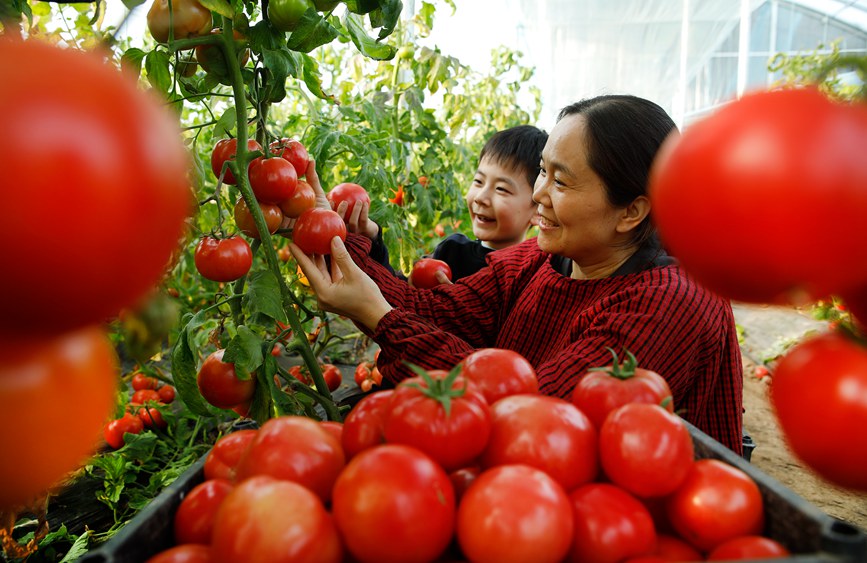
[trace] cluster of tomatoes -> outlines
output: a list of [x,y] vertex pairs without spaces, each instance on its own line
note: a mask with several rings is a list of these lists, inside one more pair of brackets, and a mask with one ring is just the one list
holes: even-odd
[[122,417],[111,420],[105,426],[103,430],[103,436],[107,444],[114,449],[120,449],[125,444],[125,434],[139,434],[145,429],[165,429],[167,425],[159,406],[168,404],[173,402],[176,394],[173,386],[166,384],[161,384],[158,379],[147,376],[139,371],[133,374],[131,382],[133,391],[129,403],[130,408]]
[[723,297],[743,302],[799,305],[837,295],[856,322],[856,332],[837,330],[806,339],[789,350],[777,363],[770,389],[770,398],[785,438],[795,455],[824,478],[843,487],[867,492],[867,433],[852,433],[850,428],[867,427],[867,402],[854,398],[867,388],[867,346],[857,327],[867,328],[867,244],[854,230],[867,214],[867,162],[860,147],[867,146],[867,105],[861,100],[850,103],[835,102],[813,87],[751,93],[731,103],[665,143],[653,167],[649,187],[654,216],[663,242],[693,277]]
[[[360,400],[342,424],[292,416],[270,419],[258,430],[239,431],[219,439],[205,461],[205,481],[192,489],[180,504],[173,523],[177,545],[149,560],[162,563],[181,557],[279,561],[296,560],[339,561],[435,561],[444,557],[480,561],[580,561],[588,563],[753,558],[787,555],[786,547],[762,535],[765,515],[759,487],[745,472],[714,459],[695,460],[691,434],[672,408],[669,391],[663,408],[656,399],[668,389],[661,376],[626,364],[608,370],[631,373],[590,372],[598,383],[576,391],[572,401],[540,395],[534,369],[525,359],[510,350],[484,349],[471,354],[456,370],[424,372],[390,390],[377,391]],[[604,377],[606,385],[622,390],[603,407],[592,398]],[[595,409],[587,415],[581,404],[592,399]]]
[[[0,279],[0,448],[5,462],[0,463],[0,511],[14,509],[37,499],[87,460],[99,445],[101,429],[114,408],[119,374],[115,352],[102,323],[117,316],[122,309],[138,307],[160,281],[181,238],[193,199],[189,176],[191,162],[176,121],[163,105],[105,61],[105,54],[57,47],[35,38],[21,39],[7,33],[0,42],[0,119],[3,124],[4,145],[0,153],[0,166],[4,171],[4,208],[14,211],[0,223],[0,253],[17,271]],[[64,233],[73,233],[74,242],[48,258],[44,252],[57,245],[57,230],[45,229],[45,217],[62,217]],[[63,154],[62,165],[46,165],[47,154]],[[37,208],[26,203],[37,192],[45,199]],[[33,133],[52,130],[51,136]]]

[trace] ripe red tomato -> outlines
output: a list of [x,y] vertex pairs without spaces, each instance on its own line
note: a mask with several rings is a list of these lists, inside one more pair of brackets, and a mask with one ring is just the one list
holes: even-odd
[[159,393],[153,389],[142,389],[134,392],[130,400],[131,405],[142,405],[149,401],[154,402],[159,402],[160,400]]
[[605,563],[622,561],[627,558],[654,553],[657,545],[657,539],[652,517],[646,507],[637,499],[623,489],[607,483],[591,483],[582,486],[570,493],[569,497],[575,516],[575,527],[570,560],[591,563]]
[[574,518],[570,501],[562,487],[543,471],[524,465],[504,465],[483,471],[464,495],[457,511],[457,538],[463,553],[472,561],[532,561],[541,563],[562,561],[568,553],[573,538]]
[[691,435],[680,418],[657,405],[642,403],[630,403],[612,411],[599,429],[599,455],[603,471],[613,483],[640,497],[658,497],[673,492],[686,478],[694,461],[694,452]]
[[222,239],[206,236],[201,239],[195,250],[194,259],[197,270],[205,278],[213,281],[226,282],[237,280],[248,272],[252,265],[253,255],[249,243],[241,237],[231,237]]
[[431,375],[426,379],[419,377],[406,379],[397,386],[384,418],[383,427],[384,436],[387,443],[397,443],[415,447],[429,456],[448,472],[470,465],[484,450],[491,432],[491,411],[480,390],[461,376],[451,380],[447,377],[436,377]]
[[342,375],[339,369],[332,364],[325,364],[321,366],[324,379],[329,391],[334,391],[339,388],[342,382]]
[[211,563],[214,561],[211,547],[206,545],[196,544],[186,544],[175,546],[163,551],[146,560],[146,563]]
[[412,286],[417,288],[428,289],[435,287],[441,283],[436,278],[436,273],[440,271],[444,272],[447,278],[451,281],[452,277],[450,266],[443,261],[430,258],[423,258],[416,262],[409,276],[409,281]]
[[356,384],[360,386],[365,380],[370,379],[371,373],[371,368],[374,367],[373,362],[365,361],[361,361],[356,367],[354,374],[354,380]]
[[351,458],[366,449],[384,443],[383,423],[387,412],[387,408],[394,394],[394,390],[383,390],[371,394],[361,399],[345,418],[342,436],[342,445],[347,459]]
[[251,162],[249,170],[249,178],[250,184],[256,198],[260,203],[279,204],[292,196],[296,188],[297,182],[297,175],[295,169],[290,162],[281,158],[268,158],[258,157]]
[[567,491],[593,480],[598,470],[597,438],[596,431],[589,419],[572,404],[559,398],[540,395],[514,395],[501,399],[491,406],[492,420],[492,429],[488,444],[480,459],[483,469],[508,464],[524,464],[540,469],[552,477]]
[[305,385],[312,385],[313,383],[312,379],[306,366],[300,365],[296,365],[289,368],[288,373],[293,377]]
[[772,539],[760,536],[743,536],[726,541],[719,545],[708,554],[707,561],[722,560],[728,561],[735,560],[761,560],[787,557],[790,553],[783,545]]
[[298,218],[293,229],[293,242],[306,254],[317,254],[326,255],[331,253],[331,241],[336,235],[345,241],[347,233],[345,223],[336,212],[324,209],[314,208],[303,212]]
[[321,427],[326,430],[330,433],[336,438],[338,442],[342,444],[343,423],[335,421],[330,421],[326,420],[319,423]]
[[[239,198],[234,208],[234,216],[236,224],[241,232],[250,237],[256,239],[260,239],[260,234],[250,210],[243,198]],[[279,206],[271,204],[261,203],[259,205],[262,212],[267,227],[270,234],[272,234],[278,230],[283,220],[283,215]]]
[[685,562],[694,561],[702,561],[703,557],[701,553],[684,540],[671,535],[658,533],[657,536],[657,544],[656,553],[666,561],[681,561]]
[[205,458],[205,462],[203,467],[205,479],[226,479],[234,482],[237,464],[256,434],[257,430],[246,429],[236,431],[219,438]]
[[207,545],[211,543],[213,527],[217,511],[225,498],[233,488],[233,484],[225,479],[211,479],[197,485],[188,492],[179,505],[174,517],[174,532],[176,543],[181,544],[202,544]]
[[274,479],[266,476],[255,476],[236,486],[225,498],[216,516],[212,533],[212,546],[216,561],[255,561],[279,563],[288,563],[296,561],[314,561],[324,563],[339,563],[342,559],[342,547],[333,522],[319,498],[305,487],[293,482]]
[[700,550],[709,551],[726,541],[740,536],[761,534],[764,524],[763,502],[759,488],[745,472],[718,460],[702,459],[694,462],[686,480],[666,500],[666,510],[669,520],[679,535]]
[[124,444],[124,434],[128,433],[133,434],[138,434],[142,432],[144,428],[143,422],[139,417],[126,412],[121,418],[112,420],[106,424],[103,430],[103,436],[107,444],[114,449],[120,449]]
[[305,211],[315,208],[315,192],[312,187],[305,181],[298,179],[294,193],[287,199],[280,203],[280,207],[285,217],[293,218],[297,218]]
[[153,377],[150,377],[141,372],[137,372],[132,376],[131,384],[134,391],[144,390],[145,389],[157,389],[159,384],[159,380]]
[[385,444],[365,450],[352,459],[338,478],[334,486],[332,508],[335,523],[349,552],[359,561],[432,561],[445,551],[454,533],[455,510],[454,494],[448,476],[439,465],[417,449],[397,444]]
[[[231,139],[222,139],[215,144],[211,157],[211,163],[212,171],[217,179],[221,175],[224,163],[228,160],[235,160],[237,151],[237,139],[233,138]],[[255,139],[248,139],[247,144],[247,148],[248,152],[263,151],[261,146]],[[227,168],[222,183],[235,185],[237,180],[231,170]]]
[[[92,327],[40,342],[0,340],[0,438],[0,446],[5,462],[0,463],[0,510],[13,508],[17,504],[32,500],[86,460],[96,449],[104,423],[114,408],[119,375],[113,346],[101,329]],[[76,414],[70,416],[71,407]]]
[[670,412],[674,413],[674,408],[671,391],[665,379],[655,372],[637,367],[635,356],[628,352],[628,359],[620,364],[614,351],[609,349],[614,355],[613,364],[606,368],[591,368],[582,375],[575,387],[571,398],[572,402],[589,417],[597,429],[601,428],[603,422],[610,412],[623,405],[636,402],[663,405]]
[[161,403],[168,404],[173,402],[176,394],[174,386],[168,385],[162,385],[157,391],[159,398]]
[[370,198],[365,188],[357,184],[351,183],[340,183],[325,195],[330,203],[333,210],[337,211],[340,204],[346,201],[347,207],[345,212],[348,216],[356,203],[363,202],[370,203]]
[[668,141],[654,163],[649,186],[654,218],[666,247],[699,282],[723,296],[734,300],[764,303],[826,297],[867,283],[867,247],[859,237],[852,237],[851,226],[859,224],[867,214],[867,162],[860,147],[867,146],[867,105],[834,103],[814,87],[755,93],[742,97],[689,128],[681,138]]
[[[137,304],[160,281],[181,238],[194,201],[189,178],[191,162],[176,121],[160,102],[104,61],[104,54],[54,47],[42,41],[3,41],[0,45],[0,115],[4,141],[0,161],[3,177],[3,219],[0,223],[0,253],[8,265],[15,265],[15,274],[0,276],[0,337],[5,338],[32,335],[49,336],[105,321],[123,308]],[[62,231],[70,234],[71,242],[46,260],[45,250],[58,247],[58,230],[47,225],[46,218],[62,218]]]
[[498,400],[507,396],[519,394],[537,394],[539,389],[538,381],[534,368],[525,358],[516,352],[510,350],[491,348],[477,350],[466,357],[462,362],[461,375],[478,386],[489,404],[493,404]]
[[864,428],[867,423],[867,403],[863,400],[867,393],[867,349],[842,334],[828,333],[801,342],[793,348],[778,362],[770,389],[770,398],[787,443],[799,458],[824,478],[840,486],[867,492],[867,435],[862,432],[852,432],[852,428]]
[[262,425],[239,461],[236,473],[237,480],[241,481],[257,475],[267,475],[274,478],[299,483],[315,493],[325,502],[331,499],[331,490],[338,475],[345,465],[345,460],[342,447],[333,435],[312,419],[300,416],[284,416],[270,419]]
[[173,39],[175,40],[204,35],[212,28],[212,16],[210,10],[201,5],[197,0],[173,0],[170,10],[168,0],[155,0],[147,13],[147,26],[154,40],[161,44],[169,41],[169,29],[173,30]]
[[167,428],[168,425],[162,414],[157,408],[148,407],[138,409],[138,417],[142,422],[145,428],[152,429],[156,428],[163,429]]
[[269,146],[273,154],[278,154],[293,165],[298,177],[305,176],[309,161],[309,155],[307,150],[301,142],[295,139],[281,138],[280,140],[272,142]]
[[197,384],[200,392],[207,402],[219,408],[228,409],[251,400],[255,390],[255,376],[245,380],[238,379],[233,363],[226,363],[222,361],[225,350],[220,348],[208,356],[201,366],[197,375]]

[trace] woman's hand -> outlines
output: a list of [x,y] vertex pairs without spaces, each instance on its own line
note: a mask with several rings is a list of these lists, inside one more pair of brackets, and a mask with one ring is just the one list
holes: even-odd
[[[346,202],[342,202],[335,211],[341,216],[347,224],[347,228],[349,232],[361,234],[374,241],[379,231],[379,226],[368,217],[369,211],[369,203],[355,204],[347,217],[348,205]],[[325,209],[332,209],[331,205],[326,196],[315,169],[315,163],[312,158],[308,164],[306,175],[307,181],[314,190],[316,197],[315,207]]]
[[373,331],[382,317],[392,309],[373,280],[355,264],[340,237],[334,237],[331,242],[331,266],[329,270],[323,255],[307,256],[295,243],[290,243],[289,248],[308,280],[317,297],[319,307],[324,310],[348,317]]

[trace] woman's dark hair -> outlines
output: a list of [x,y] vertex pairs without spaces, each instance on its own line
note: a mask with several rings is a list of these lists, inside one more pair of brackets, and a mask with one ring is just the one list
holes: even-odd
[[540,164],[541,154],[548,137],[547,132],[531,125],[520,125],[497,132],[489,138],[481,151],[479,158],[480,161],[486,157],[501,165],[506,166],[520,173],[525,174],[530,187],[533,187],[540,170]]
[[[651,165],[662,142],[672,131],[676,131],[676,125],[664,110],[653,102],[630,95],[604,95],[575,103],[565,107],[559,113],[557,121],[571,115],[581,114],[586,124],[588,164],[604,183],[609,201],[614,206],[626,206],[640,196],[647,195],[648,178]],[[633,232],[632,242],[640,245],[656,234],[650,215]]]

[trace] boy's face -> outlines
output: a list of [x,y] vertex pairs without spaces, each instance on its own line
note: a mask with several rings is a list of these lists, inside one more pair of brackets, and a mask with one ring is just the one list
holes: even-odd
[[486,157],[480,161],[472,184],[466,195],[466,200],[472,221],[473,232],[476,237],[493,248],[500,249],[519,243],[523,240],[527,230],[536,220],[536,205],[532,199],[533,188],[527,181],[525,174]]

